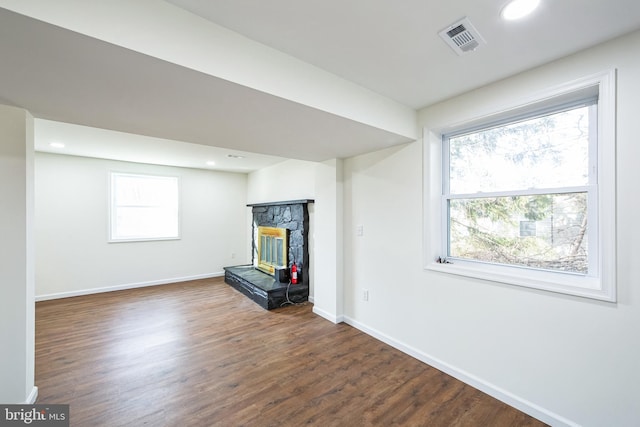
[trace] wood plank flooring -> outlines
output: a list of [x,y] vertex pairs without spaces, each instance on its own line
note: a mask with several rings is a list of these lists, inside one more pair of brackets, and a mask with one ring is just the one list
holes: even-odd
[[391,426],[544,426],[540,422],[345,324],[335,325],[313,314],[311,303],[267,312],[217,278],[42,302],[36,303],[36,384],[39,388],[38,403],[70,403],[71,426]]

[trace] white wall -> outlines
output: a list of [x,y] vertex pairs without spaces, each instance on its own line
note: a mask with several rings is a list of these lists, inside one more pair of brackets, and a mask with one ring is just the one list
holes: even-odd
[[[435,128],[484,114],[553,86],[614,67],[618,69],[617,151],[618,303],[609,303],[453,276],[422,270],[422,218],[422,143],[418,142],[346,160],[344,164],[345,218],[345,315],[348,322],[554,425],[615,426],[640,426],[640,268],[640,229],[637,225],[640,146],[638,142],[638,120],[640,108],[640,31],[628,36],[436,105],[420,112],[420,126]],[[362,301],[362,289],[369,289],[369,302]],[[363,225],[363,236],[356,236],[357,225]]]
[[335,323],[343,322],[343,292],[344,288],[343,231],[343,160],[335,159],[318,164],[316,171],[315,235],[315,243],[314,247],[315,255],[315,271],[314,312]]
[[[37,153],[35,166],[36,294],[38,299],[67,296],[123,288],[222,275],[225,266],[249,263],[249,237],[246,227],[247,174],[242,174],[149,165],[42,153]],[[109,171],[180,176],[181,194],[181,239],[174,241],[107,243]]]
[[35,319],[33,265],[33,117],[24,110],[0,105],[0,321],[0,402],[7,404],[33,403],[37,395],[37,389],[34,385],[34,368],[35,364],[34,347]]
[[313,199],[315,192],[315,172],[317,164],[313,162],[297,160],[287,160],[275,165],[250,173],[248,178],[247,191],[247,200],[249,204],[292,200]]

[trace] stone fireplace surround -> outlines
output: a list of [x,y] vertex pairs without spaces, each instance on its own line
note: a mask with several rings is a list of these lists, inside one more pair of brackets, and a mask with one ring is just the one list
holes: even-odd
[[[282,306],[288,299],[292,302],[300,302],[307,301],[309,296],[309,246],[308,242],[309,222],[308,204],[315,202],[309,199],[253,204],[246,205],[252,208],[253,223],[252,240],[252,255],[253,261],[251,265],[225,267],[225,282],[244,294],[267,310]],[[257,245],[257,226],[284,228],[289,229],[288,264],[289,272],[295,258],[298,270],[298,284],[289,285],[288,281],[280,282],[270,275],[256,269]]]

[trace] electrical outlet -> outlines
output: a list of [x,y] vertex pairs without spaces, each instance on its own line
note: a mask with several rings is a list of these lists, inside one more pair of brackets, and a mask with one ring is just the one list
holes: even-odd
[[235,259],[236,257],[236,253],[231,253],[231,259]]
[[356,235],[360,237],[362,237],[364,234],[364,226],[362,225],[357,225],[356,230]]
[[369,292],[366,288],[364,291],[363,289],[363,295],[362,293],[363,299],[363,301],[368,301],[369,299]]

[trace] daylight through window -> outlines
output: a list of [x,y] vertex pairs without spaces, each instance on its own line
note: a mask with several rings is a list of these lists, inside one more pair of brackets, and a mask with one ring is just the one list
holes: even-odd
[[111,212],[110,241],[162,240],[179,239],[179,186],[178,177],[164,176],[139,175],[120,173],[111,173]]
[[611,301],[616,301],[615,138],[615,69],[575,80],[513,103],[511,107],[437,128],[425,130],[425,232],[425,268],[439,272]]
[[590,247],[589,226],[597,223],[597,219],[589,218],[596,213],[588,209],[588,200],[595,197],[596,163],[591,160],[595,159],[597,110],[595,99],[578,106],[565,107],[555,112],[458,135],[445,136],[447,172],[445,202],[448,218],[448,257],[502,264],[586,274],[590,268],[589,255],[598,249]]

